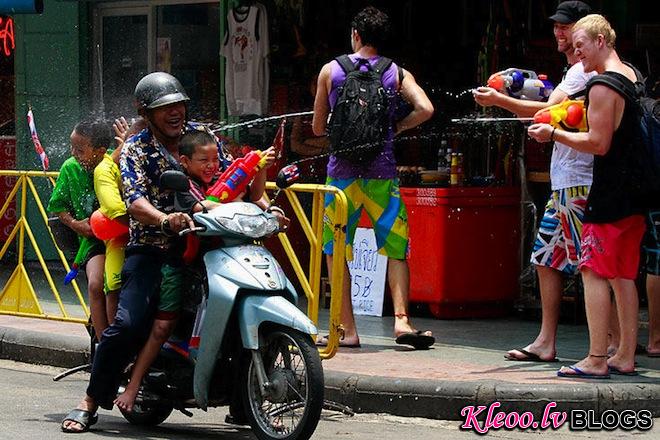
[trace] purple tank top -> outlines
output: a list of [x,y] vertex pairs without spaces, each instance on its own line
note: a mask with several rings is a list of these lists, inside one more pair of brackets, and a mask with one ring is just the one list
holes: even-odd
[[[383,150],[366,169],[347,160],[331,156],[328,163],[327,176],[337,179],[357,178],[378,179],[392,179],[397,176],[393,140],[394,135],[392,127],[390,127]],[[331,64],[331,90],[329,96],[329,101],[331,109],[336,105],[338,89],[344,82],[346,75],[337,61],[333,60]],[[393,62],[382,77],[383,84],[389,95],[394,97],[397,90],[397,80],[398,66]],[[372,67],[379,60],[381,56],[375,56],[368,60]],[[352,53],[349,58],[355,63],[359,56]],[[367,70],[366,66],[361,66],[361,70]],[[395,106],[390,106],[392,110]]]

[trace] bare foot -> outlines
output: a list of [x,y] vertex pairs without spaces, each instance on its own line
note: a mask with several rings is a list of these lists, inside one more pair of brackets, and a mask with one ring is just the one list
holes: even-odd
[[124,392],[117,397],[113,402],[118,408],[127,412],[131,412],[138,392],[138,387],[131,387],[129,383]]
[[660,346],[657,346],[647,345],[646,350],[647,355],[651,357],[660,357]]
[[583,374],[597,376],[606,376],[609,372],[606,355],[594,356],[590,355],[570,367],[563,366],[559,371],[559,372],[567,376],[574,376],[579,378]]
[[[340,337],[339,344],[340,347],[353,348],[360,348],[360,343],[359,336],[356,334],[351,336],[344,336]],[[317,337],[316,344],[318,346],[327,346],[328,342],[328,335],[321,337],[322,336]]]
[[[407,333],[414,333],[419,331],[413,327],[407,314],[395,314],[394,334],[395,338]],[[431,331],[424,331],[419,334],[432,337],[433,335]]]
[[616,354],[607,360],[608,368],[610,367],[621,372],[631,372],[635,370],[634,359],[623,359]]
[[[84,396],[86,397],[80,402],[76,408],[84,411],[88,411],[90,415],[95,416],[98,406],[92,398],[88,396]],[[61,426],[63,431],[68,432],[83,432],[87,430],[89,426],[86,427],[79,423],[73,420],[64,420]]]

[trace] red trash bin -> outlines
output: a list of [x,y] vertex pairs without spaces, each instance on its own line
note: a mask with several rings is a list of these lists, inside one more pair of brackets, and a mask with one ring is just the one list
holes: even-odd
[[519,292],[520,258],[520,190],[516,187],[494,187],[490,188],[402,188],[401,193],[407,208],[410,228],[409,262],[410,268],[410,302],[427,303],[434,316],[445,319],[456,318],[477,318],[503,316],[511,312],[513,303]]

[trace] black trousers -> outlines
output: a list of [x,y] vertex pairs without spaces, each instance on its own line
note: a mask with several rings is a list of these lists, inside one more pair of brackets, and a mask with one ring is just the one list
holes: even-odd
[[95,353],[87,393],[103,409],[112,409],[123,371],[140,349],[150,332],[158,303],[161,278],[161,269],[166,251],[149,248],[130,248],[126,249],[126,256],[122,272],[122,285],[119,297],[118,311],[114,321],[104,332]]

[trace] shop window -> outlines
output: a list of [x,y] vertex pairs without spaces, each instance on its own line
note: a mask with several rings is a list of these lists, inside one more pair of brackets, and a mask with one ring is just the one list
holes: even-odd
[[135,15],[104,16],[102,22],[102,54],[103,66],[102,89],[102,98],[105,114],[111,118],[134,115],[133,102],[133,94],[135,85],[141,77],[148,73],[148,51],[147,40],[148,18],[146,14],[136,12]]
[[170,72],[180,80],[191,99],[189,108],[191,118],[196,120],[217,121],[219,112],[220,78],[218,58],[220,49],[219,20],[219,4],[208,4],[176,5],[160,6],[156,8],[156,69]]
[[133,95],[135,85],[146,74],[157,70],[169,72],[179,79],[191,99],[189,109],[191,119],[203,121],[217,121],[220,105],[220,78],[218,58],[220,42],[219,27],[219,2],[169,5],[154,5],[150,2],[134,2],[133,7],[119,7],[109,2],[98,6],[101,19],[97,37],[101,41],[102,76],[95,88],[100,91],[99,102],[103,103],[102,110],[108,118],[122,116],[134,116]]

